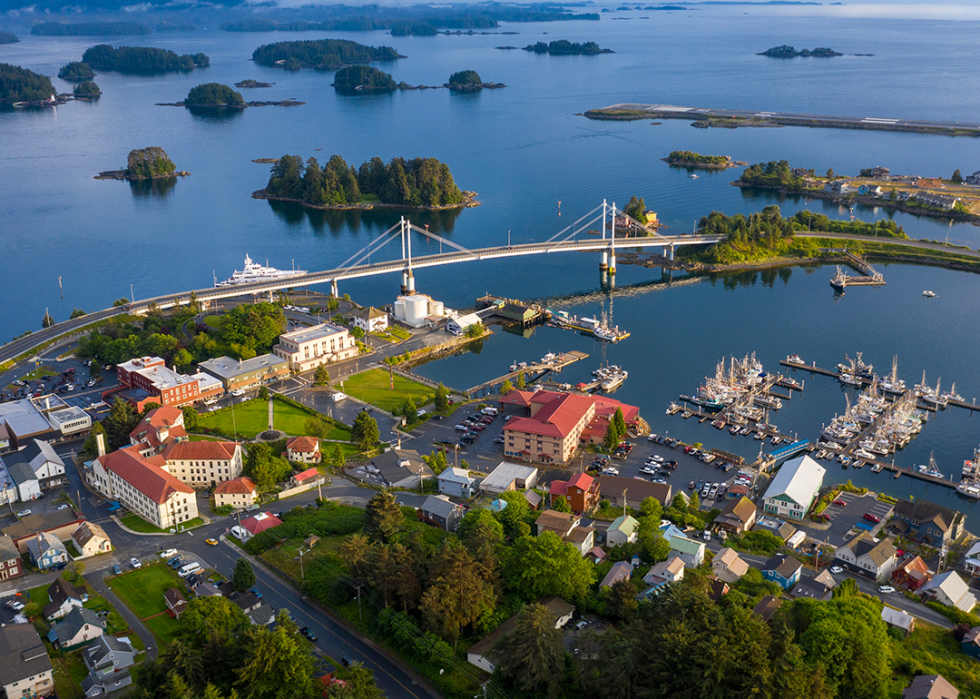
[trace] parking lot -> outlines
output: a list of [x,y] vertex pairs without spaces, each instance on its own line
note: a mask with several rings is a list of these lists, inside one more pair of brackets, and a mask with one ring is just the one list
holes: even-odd
[[[840,545],[852,538],[851,530],[859,532],[863,530],[876,531],[890,518],[893,506],[878,500],[873,496],[842,492],[836,500],[847,504],[830,504],[824,512],[830,517],[830,529],[818,529],[802,526],[810,538],[836,546]],[[877,518],[879,522],[865,520],[865,514]]]

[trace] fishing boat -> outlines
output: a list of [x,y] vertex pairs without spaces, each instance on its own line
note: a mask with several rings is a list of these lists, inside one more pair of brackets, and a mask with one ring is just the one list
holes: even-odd
[[956,488],[957,493],[963,496],[973,499],[980,500],[980,487],[970,482],[964,482],[959,484]]
[[925,465],[917,465],[916,470],[922,474],[938,478],[944,478],[945,476],[938,469],[936,462],[932,453],[930,453],[929,463]]
[[614,390],[623,384],[623,383],[628,376],[628,372],[624,371],[620,371],[610,375],[601,382],[601,387],[604,392],[609,392]]
[[279,270],[275,268],[257,264],[247,254],[244,261],[244,267],[242,271],[235,270],[229,279],[219,282],[214,276],[214,287],[220,287],[234,286],[259,282],[275,281],[307,274],[307,270]]
[[548,364],[554,361],[558,357],[554,353],[548,352],[541,360],[541,364]]
[[892,373],[882,382],[881,387],[884,392],[893,395],[900,395],[905,393],[906,388],[904,380],[900,380],[897,375],[897,355],[893,356]]
[[950,400],[962,402],[964,398],[955,391],[955,381],[951,386],[950,391],[942,393],[942,398],[946,403]]
[[804,360],[797,354],[792,354],[787,356],[785,361],[788,363],[793,364],[805,365]]
[[855,386],[862,386],[862,380],[849,373],[844,373],[839,376],[840,382],[846,385]]
[[928,290],[924,290],[922,293],[923,296],[929,298],[934,298],[937,296],[934,291]]

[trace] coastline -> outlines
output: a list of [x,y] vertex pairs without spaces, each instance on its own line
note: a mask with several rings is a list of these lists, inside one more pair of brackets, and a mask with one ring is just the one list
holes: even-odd
[[726,163],[711,163],[683,160],[673,160],[669,158],[662,158],[662,162],[667,162],[670,166],[692,168],[707,170],[724,170],[732,168],[747,166],[748,162],[730,160]]
[[274,196],[267,193],[265,189],[255,191],[251,194],[251,198],[300,204],[307,208],[323,210],[370,210],[376,208],[404,209],[430,211],[441,211],[468,208],[475,208],[481,204],[474,199],[479,193],[463,190],[464,201],[458,204],[437,206],[414,206],[398,204],[392,204],[381,202],[361,202],[354,204],[326,205],[314,205],[300,199]]
[[118,170],[116,171],[109,171],[101,172],[93,178],[99,180],[114,180],[139,181],[173,179],[190,176],[190,171],[177,171],[163,175],[159,175],[147,177],[131,176],[127,175],[125,170]]
[[799,196],[825,200],[844,205],[858,204],[870,207],[877,207],[906,213],[969,223],[976,226],[980,226],[980,215],[912,206],[900,201],[861,195],[845,196],[813,189],[793,190],[784,187],[747,183],[737,179],[729,184],[740,188],[759,189],[773,191],[790,196]]

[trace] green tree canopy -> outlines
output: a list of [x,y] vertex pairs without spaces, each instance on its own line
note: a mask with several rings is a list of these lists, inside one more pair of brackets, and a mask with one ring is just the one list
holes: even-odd
[[206,83],[191,88],[184,100],[184,106],[209,107],[241,107],[245,106],[245,101],[241,94],[230,87],[219,83]]
[[273,489],[277,484],[286,480],[292,472],[289,462],[284,458],[274,453],[271,444],[261,442],[249,445],[248,452],[244,464],[243,473],[254,481],[260,491],[267,492]]
[[401,529],[403,522],[403,516],[400,507],[397,503],[393,494],[389,490],[385,489],[374,495],[369,501],[365,509],[364,532],[374,540],[388,541]]
[[251,564],[245,557],[237,559],[231,582],[234,589],[239,592],[245,592],[255,585],[256,581],[256,576]]
[[360,445],[362,450],[366,450],[372,447],[380,438],[380,433],[376,419],[365,411],[360,411],[355,418],[352,428],[352,441]]
[[106,451],[114,451],[129,444],[129,435],[139,422],[140,416],[133,409],[130,403],[120,398],[116,398],[111,405],[108,415],[102,420],[102,426],[105,430],[108,442]]
[[555,628],[554,614],[546,607],[535,602],[526,606],[519,614],[515,631],[499,640],[490,653],[502,675],[528,696],[546,697],[553,699],[559,696],[561,688],[560,679],[564,673],[565,653],[562,632]]
[[561,541],[555,534],[546,531],[533,538],[528,536],[519,538],[506,550],[503,565],[503,577],[508,587],[521,598],[529,601],[553,594],[573,603],[584,600],[595,576],[593,564],[574,547]]

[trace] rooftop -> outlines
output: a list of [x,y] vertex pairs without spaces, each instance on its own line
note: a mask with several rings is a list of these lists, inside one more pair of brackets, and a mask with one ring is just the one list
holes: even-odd
[[498,490],[506,490],[516,480],[527,480],[533,476],[538,470],[534,467],[521,465],[506,461],[502,461],[481,483],[481,487],[485,489]]
[[177,460],[231,460],[240,448],[239,444],[235,442],[201,441],[195,442],[189,441],[169,442],[162,453],[163,458],[168,461]]
[[809,506],[822,484],[826,470],[810,457],[805,455],[784,463],[772,480],[765,494],[764,499],[780,496],[785,496],[804,506]]
[[243,476],[237,478],[219,483],[213,492],[216,494],[246,494],[253,493],[256,489],[255,483],[249,478]]
[[[158,504],[165,503],[174,493],[194,494],[194,490],[161,468],[164,459],[157,455],[148,459],[141,456],[136,447],[127,447],[98,458],[106,470],[113,472],[137,490]],[[211,442],[187,443],[182,444],[215,444]]]
[[347,329],[330,323],[324,323],[310,327],[302,328],[280,335],[280,341],[285,340],[299,345],[309,342],[328,338],[336,334],[348,332]]
[[6,423],[14,434],[21,437],[42,433],[52,429],[50,424],[43,414],[37,409],[29,399],[21,399],[0,404],[0,423]]
[[261,512],[254,516],[243,520],[242,519],[240,524],[244,528],[253,536],[271,528],[281,525],[282,521],[277,517],[267,512]]
[[422,506],[422,511],[447,519],[452,516],[455,511],[462,507],[452,502],[447,499],[431,495],[427,497]]
[[941,675],[918,675],[902,694],[902,699],[958,699],[960,692]]
[[40,637],[31,623],[10,624],[0,627],[0,685],[4,686],[53,670],[52,665]]
[[264,354],[250,359],[240,360],[225,356],[208,360],[199,364],[200,369],[224,379],[233,379],[241,375],[288,365],[286,360],[271,354]]
[[311,453],[319,450],[319,441],[317,438],[308,436],[291,437],[287,442],[287,449],[293,451],[304,453]]

